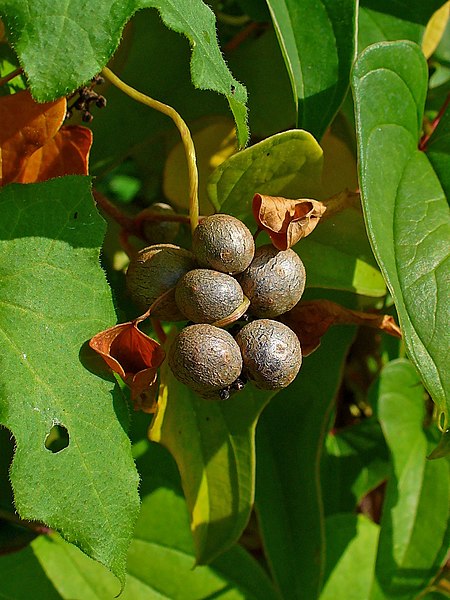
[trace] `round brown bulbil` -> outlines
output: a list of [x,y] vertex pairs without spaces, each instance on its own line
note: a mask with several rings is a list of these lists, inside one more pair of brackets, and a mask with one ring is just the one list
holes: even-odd
[[244,326],[236,336],[236,341],[241,351],[243,362],[243,374],[259,388],[266,390],[273,390],[286,387],[294,380],[300,369],[302,362],[302,354],[299,340],[296,334],[288,327],[280,322],[267,319],[258,319]]
[[243,291],[236,279],[224,273],[208,269],[194,269],[185,274],[179,281],[176,287],[175,296],[177,306],[187,319],[196,323],[213,323],[226,317],[235,311],[242,303],[244,299]]
[[304,266],[298,255],[291,249],[280,251],[271,245],[264,245],[257,249],[253,260],[249,267],[237,277],[245,295],[250,299],[249,313],[262,318],[271,318],[282,314],[293,308],[301,298],[305,287],[306,275]]
[[[180,226],[179,222],[169,221],[158,221],[149,219],[143,221],[142,228],[142,232],[147,242],[153,244],[157,243],[159,244],[172,242],[178,234]],[[163,215],[175,215],[175,211],[168,203],[158,202],[151,205],[148,209],[152,212]]]
[[[187,272],[196,267],[196,262],[192,253],[180,247],[170,244],[157,244],[140,250],[130,263],[127,273],[127,286],[134,303],[142,310],[147,310],[152,303],[160,296],[175,286],[180,278]],[[179,310],[175,301],[175,291],[172,292],[155,309],[151,315],[163,320],[172,321],[186,320],[184,316]]]
[[253,237],[249,229],[239,220],[229,215],[223,214],[216,214],[207,217],[202,220],[194,231],[192,243],[192,250],[201,266],[208,267],[229,274],[235,274],[244,271],[252,261],[255,249]]
[[208,324],[195,324],[184,328],[175,338],[169,350],[169,365],[176,379],[191,388],[204,398],[209,399],[220,399],[220,390],[234,383],[241,373],[242,367],[242,358],[238,345],[231,335],[226,331]]

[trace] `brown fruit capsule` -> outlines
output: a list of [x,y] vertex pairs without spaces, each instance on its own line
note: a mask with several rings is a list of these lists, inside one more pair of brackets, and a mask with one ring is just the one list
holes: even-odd
[[264,245],[257,249],[253,260],[249,267],[241,274],[237,278],[245,294],[250,300],[249,312],[257,317],[270,318],[283,314],[293,308],[301,298],[305,287],[306,277],[304,265],[298,255],[292,250],[280,251],[271,245]]
[[208,267],[229,274],[235,274],[244,271],[252,261],[255,249],[253,237],[248,228],[240,221],[234,217],[224,214],[216,214],[207,217],[200,222],[193,234],[192,246],[193,252],[201,266]]
[[302,356],[300,344],[297,336],[290,328],[280,322],[267,319],[258,319],[244,326],[236,336],[236,341],[241,351],[243,362],[243,374],[251,380],[257,388],[268,390],[273,390],[286,387],[294,380],[298,373],[302,363]]
[[180,381],[195,391],[204,398],[211,399],[220,399],[220,391],[224,388],[233,384],[240,375],[242,368],[242,358],[238,345],[231,335],[226,331],[208,324],[197,324],[186,327],[176,336],[169,350],[169,365],[175,377]]
[[[178,222],[168,221],[154,221],[150,220],[144,220],[142,226],[142,232],[145,238],[148,242],[153,244],[158,243],[169,243],[174,240],[178,233],[180,225]],[[149,208],[150,211],[163,215],[174,215],[175,213],[174,209],[167,203],[153,203]]]
[[187,319],[196,323],[213,323],[222,319],[234,312],[244,299],[242,289],[236,279],[224,273],[208,269],[195,269],[185,274],[179,281],[176,287],[175,296],[177,306]]
[[[140,250],[130,263],[127,273],[127,286],[133,300],[141,310],[147,310],[152,303],[160,296],[176,285],[179,279],[187,272],[193,269],[196,265],[194,256],[187,250],[171,244],[158,244]],[[185,320],[184,316],[179,310],[175,301],[175,291],[172,292],[155,309],[152,315],[163,320],[172,321]]]

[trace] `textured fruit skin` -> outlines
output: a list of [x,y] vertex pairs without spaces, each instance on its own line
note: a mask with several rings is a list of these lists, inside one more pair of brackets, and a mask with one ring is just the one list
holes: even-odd
[[205,218],[199,224],[193,234],[192,250],[201,266],[208,267],[229,274],[235,274],[244,271],[252,261],[255,249],[253,237],[248,228],[239,220],[229,215],[221,214],[216,214]]
[[[169,243],[173,241],[179,232],[180,225],[178,222],[170,221],[154,221],[148,220],[143,222],[142,231],[148,243],[155,244]],[[149,209],[154,212],[159,214],[174,215],[176,211],[168,204],[159,202],[151,205]]]
[[232,384],[240,375],[242,368],[242,358],[238,345],[231,335],[226,331],[208,324],[195,324],[184,328],[175,338],[169,350],[169,365],[176,379],[183,383],[195,391],[202,397],[208,399],[219,399],[219,393],[221,389]]
[[[176,285],[179,279],[187,272],[195,268],[196,264],[194,256],[188,251],[172,244],[157,244],[140,250],[130,263],[127,273],[127,286],[133,300],[140,309],[144,311],[161,295]],[[184,316],[179,310],[175,301],[175,292],[173,291],[154,311],[151,315],[163,320],[172,321],[186,320]]]
[[244,326],[236,336],[236,341],[241,351],[243,362],[243,373],[259,388],[265,390],[274,390],[286,387],[294,380],[300,369],[302,362],[302,354],[300,345],[297,335],[288,327],[280,322],[267,319],[258,319]]
[[264,245],[257,249],[253,260],[249,267],[241,274],[237,278],[245,294],[250,300],[249,314],[263,318],[271,318],[282,314],[293,308],[301,298],[305,287],[306,275],[304,266],[298,255],[292,250],[280,251],[271,245]]
[[176,287],[175,296],[177,306],[187,319],[196,323],[213,323],[230,315],[243,301],[244,297],[242,289],[236,279],[224,273],[208,269],[194,269],[185,274],[179,281]]

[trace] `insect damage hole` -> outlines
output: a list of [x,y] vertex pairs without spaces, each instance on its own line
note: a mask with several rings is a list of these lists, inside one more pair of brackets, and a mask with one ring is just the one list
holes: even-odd
[[45,439],[45,445],[46,449],[53,453],[57,453],[61,451],[69,445],[69,434],[67,428],[60,424],[54,424],[51,428]]

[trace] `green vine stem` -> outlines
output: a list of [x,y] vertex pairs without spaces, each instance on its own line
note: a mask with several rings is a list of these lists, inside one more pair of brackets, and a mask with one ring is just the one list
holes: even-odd
[[104,67],[102,71],[102,75],[115,86],[134,100],[150,107],[170,117],[177,127],[180,133],[184,147],[188,164],[189,182],[189,212],[191,231],[193,232],[198,225],[199,215],[198,186],[198,174],[194,144],[189,129],[184,121],[175,109],[140,92],[125,83],[108,68]]

